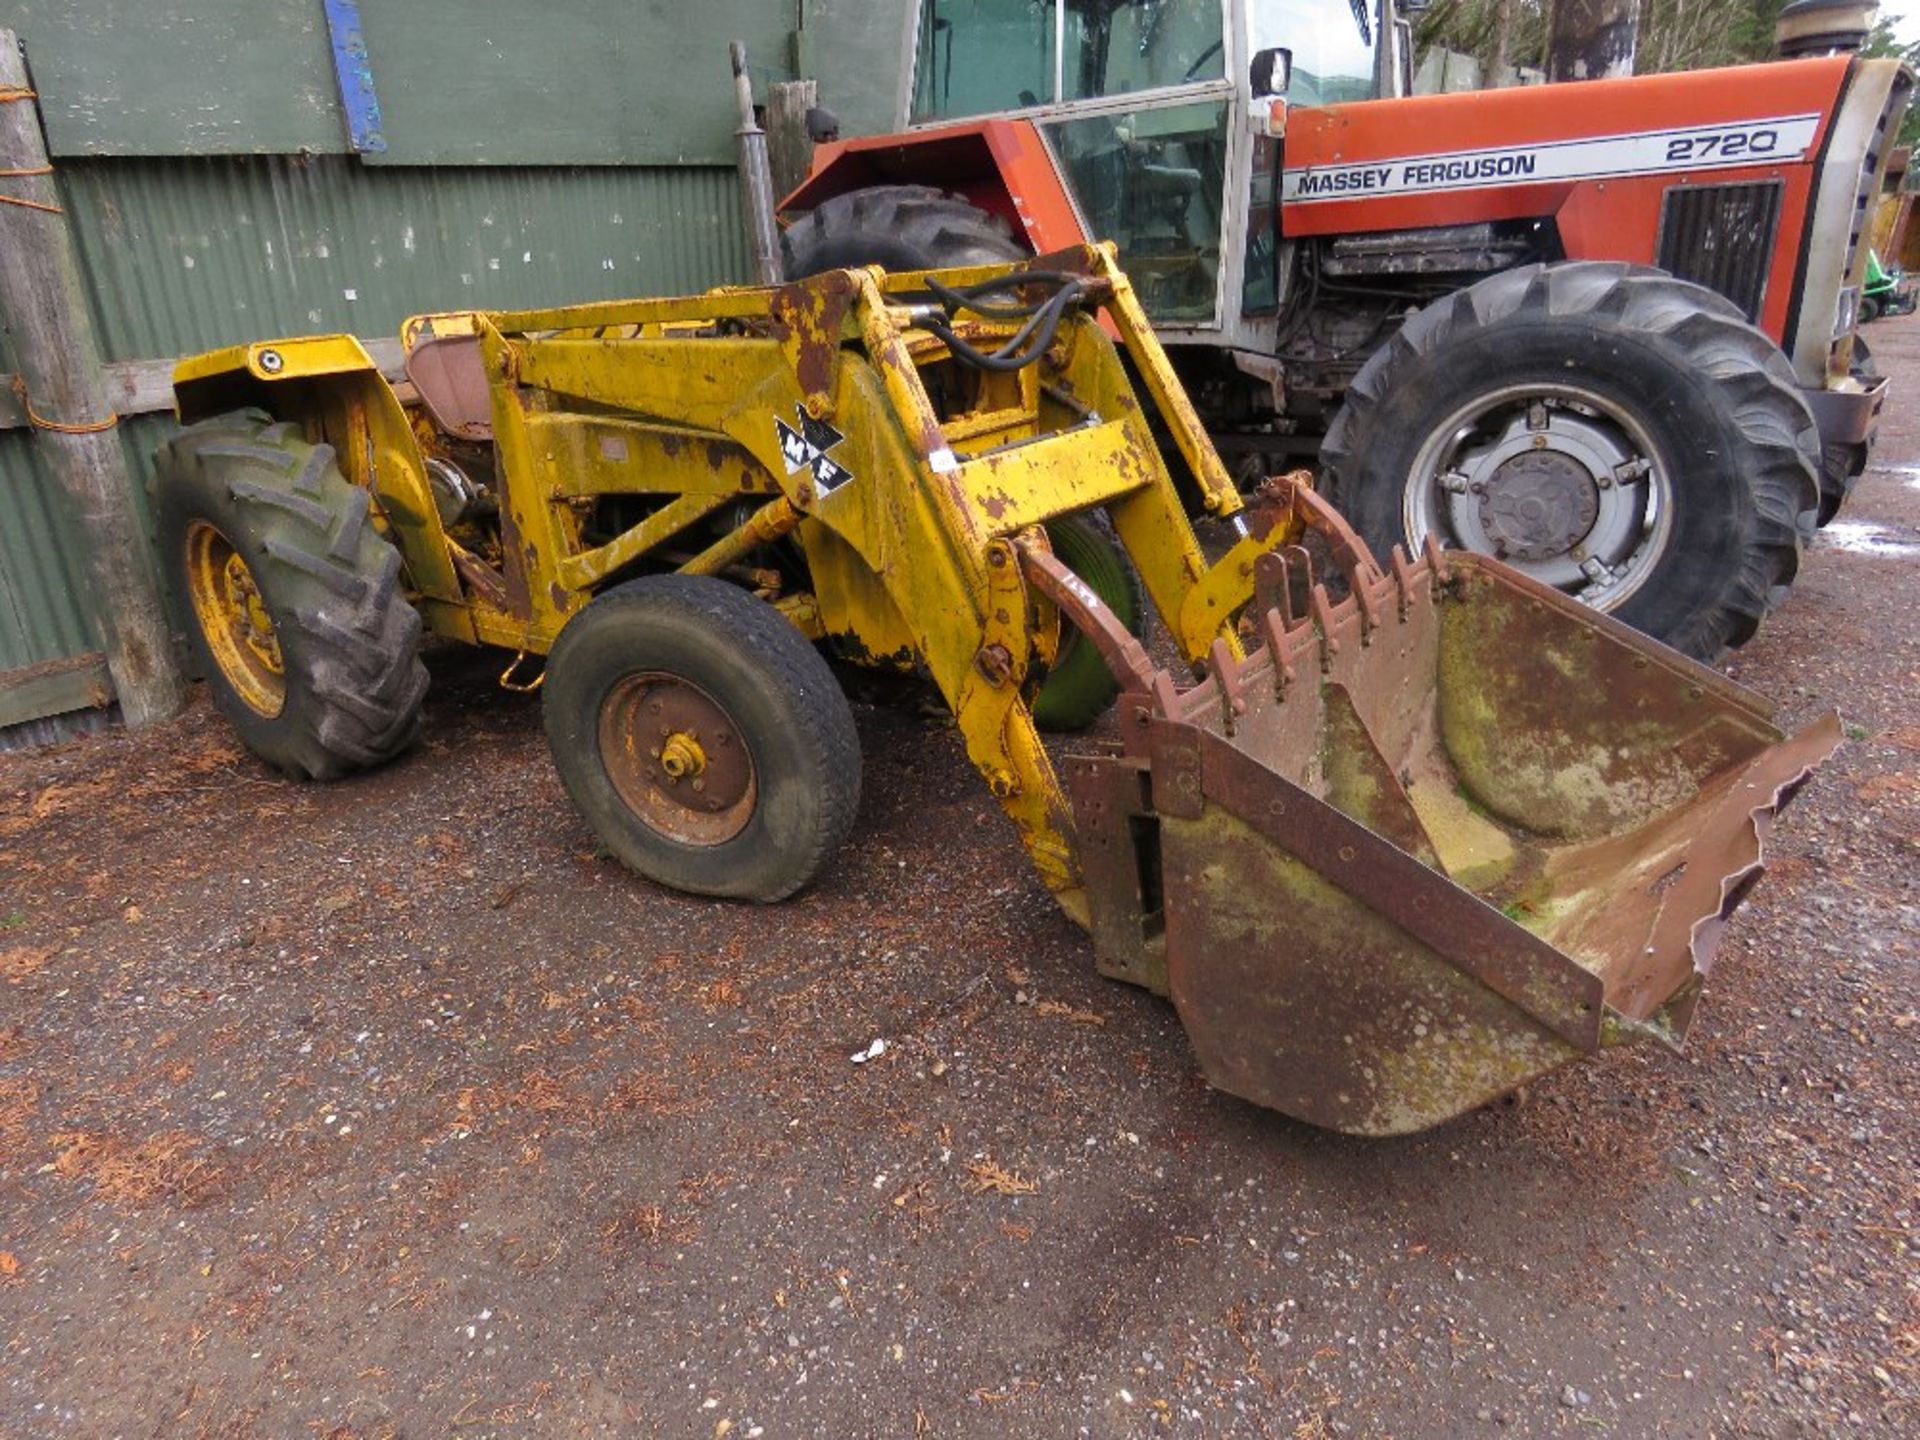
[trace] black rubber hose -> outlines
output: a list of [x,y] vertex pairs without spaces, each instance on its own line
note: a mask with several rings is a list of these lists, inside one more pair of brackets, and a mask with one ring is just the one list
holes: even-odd
[[[1080,277],[1058,272],[1025,271],[956,289],[929,279],[929,287],[952,317],[964,308],[987,319],[1025,319],[1019,330],[995,351],[986,352],[959,337],[945,320],[929,318],[925,327],[944,342],[957,360],[973,367],[998,372],[1018,371],[1036,362],[1053,344],[1062,315],[1086,293]],[[1032,283],[1055,284],[1060,288],[1043,302],[1010,306],[981,305],[980,297]]]

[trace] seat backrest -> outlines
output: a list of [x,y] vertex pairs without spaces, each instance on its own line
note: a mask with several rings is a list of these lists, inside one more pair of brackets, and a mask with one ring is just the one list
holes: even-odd
[[469,440],[491,440],[493,432],[489,387],[478,335],[452,335],[419,338],[407,354],[405,372],[434,423],[446,433]]

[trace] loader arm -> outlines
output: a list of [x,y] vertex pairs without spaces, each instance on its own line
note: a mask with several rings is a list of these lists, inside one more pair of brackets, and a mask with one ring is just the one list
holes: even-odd
[[[692,302],[643,302],[475,317],[492,392],[493,431],[509,481],[501,515],[510,613],[494,617],[501,643],[543,652],[604,580],[663,547],[678,524],[701,518],[698,489],[721,501],[751,497],[766,534],[722,556],[702,552],[675,568],[712,574],[764,542],[790,532],[805,556],[813,588],[800,615],[843,650],[870,659],[909,654],[952,707],[970,759],[1014,823],[1042,878],[1072,916],[1087,923],[1070,807],[1033,721],[1033,683],[1055,656],[1058,610],[1031,585],[1020,554],[1047,550],[1046,522],[1102,508],[1189,666],[1244,652],[1233,622],[1253,596],[1254,559],[1296,536],[1286,516],[1248,507],[1212,448],[1109,245],[1054,252],[1010,273],[1073,292],[1043,353],[1012,374],[969,371],[964,355],[1012,341],[1020,323],[963,309],[935,326],[926,288],[1003,284],[998,309],[1019,292],[1006,266],[887,276],[875,270],[830,272],[773,292],[724,292]],[[641,432],[666,434],[705,451],[708,480],[693,487],[675,470],[676,501],[623,536],[589,550],[581,536],[581,459]],[[1241,536],[1219,563],[1209,566],[1156,439],[1154,419],[1186,462],[1205,512],[1235,525]],[[929,376],[945,394],[984,375],[972,402],[936,401]],[[616,438],[610,416],[623,416],[636,434]],[[1145,393],[1137,394],[1119,355],[1123,348]]]

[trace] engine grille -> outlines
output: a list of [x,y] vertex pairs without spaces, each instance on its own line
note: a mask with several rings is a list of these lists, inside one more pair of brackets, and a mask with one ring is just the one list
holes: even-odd
[[1673,186],[1665,192],[1656,264],[1671,274],[1715,290],[1741,309],[1750,321],[1757,321],[1763,308],[1779,225],[1784,182],[1774,180],[1748,183]]

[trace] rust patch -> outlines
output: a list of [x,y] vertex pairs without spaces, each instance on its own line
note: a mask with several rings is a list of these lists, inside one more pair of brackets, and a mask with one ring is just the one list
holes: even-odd
[[453,563],[458,574],[485,602],[498,609],[506,609],[508,605],[507,590],[501,575],[476,556],[463,548],[455,546],[452,550]]
[[511,504],[501,506],[499,514],[503,567],[504,609],[516,618],[531,619],[532,609],[528,575],[537,564],[537,555],[533,547],[524,540]]
[[854,283],[844,271],[834,271],[781,287],[772,299],[772,333],[788,350],[797,381],[806,397],[830,397],[841,333],[855,293]]

